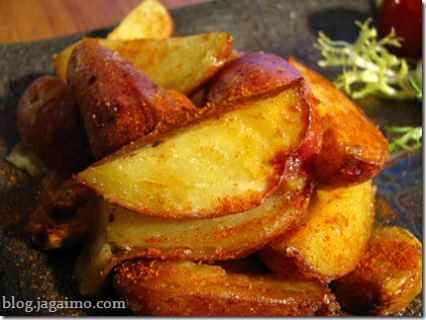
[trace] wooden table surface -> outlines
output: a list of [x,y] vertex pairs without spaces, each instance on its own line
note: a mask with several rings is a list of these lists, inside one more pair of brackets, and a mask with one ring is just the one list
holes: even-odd
[[[99,28],[116,24],[132,9],[139,4],[142,0],[0,0],[0,43],[13,43],[46,39]],[[161,0],[164,6],[170,9],[202,2],[207,2],[210,0]]]

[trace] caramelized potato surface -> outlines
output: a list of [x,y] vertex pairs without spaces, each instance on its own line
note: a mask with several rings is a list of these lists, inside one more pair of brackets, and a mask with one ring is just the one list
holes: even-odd
[[307,212],[297,224],[293,226],[279,238],[273,241],[260,251],[261,260],[273,271],[301,278],[314,279],[327,282],[340,277],[354,270],[365,249],[372,230],[374,218],[374,192],[371,180],[364,183],[345,188],[326,189],[318,188],[311,198]]
[[136,260],[124,262],[118,266],[114,280],[114,287],[129,308],[139,315],[160,316],[299,316],[332,315],[339,310],[339,305],[327,286],[311,281],[293,279],[277,275],[253,275],[233,273],[228,273],[219,266],[200,264],[188,261],[163,261]]
[[422,245],[419,240],[406,229],[394,226],[376,229],[369,242],[367,250],[361,259],[356,269],[347,275],[333,282],[334,291],[339,300],[346,308],[359,315],[391,315],[403,310],[422,290]]
[[68,82],[75,95],[83,117],[86,130],[93,153],[98,160],[136,139],[152,131],[161,124],[164,130],[169,127],[174,127],[186,121],[192,114],[196,114],[196,108],[187,97],[177,92],[165,90],[151,81],[146,75],[127,60],[114,51],[103,47],[95,40],[85,39],[73,50],[67,72]]
[[279,186],[282,180],[294,177],[299,172],[304,160],[299,150],[311,143],[317,144],[316,140],[306,139],[316,127],[311,126],[311,109],[304,95],[303,81],[295,81],[292,85],[279,88],[273,92],[264,92],[264,97],[242,104],[230,106],[232,110],[215,114],[211,117],[161,136],[157,136],[149,144],[144,138],[141,145],[137,142],[102,160],[76,175],[76,180],[93,189],[107,201],[141,214],[167,218],[212,218],[245,211],[259,205],[271,195]]
[[325,78],[302,64],[295,59],[290,57],[289,62],[301,72],[312,90],[314,95],[319,101],[318,107],[323,131],[323,141],[322,148],[313,170],[314,177],[322,186],[337,187],[346,186],[363,182],[373,178],[383,169],[389,157],[388,142],[380,131],[356,104],[341,91]]

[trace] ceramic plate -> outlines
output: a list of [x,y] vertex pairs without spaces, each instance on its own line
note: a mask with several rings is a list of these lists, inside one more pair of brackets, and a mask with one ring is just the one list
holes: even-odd
[[[2,315],[127,315],[128,311],[109,309],[44,309],[39,311],[23,307],[23,303],[42,301],[86,301],[77,291],[71,272],[79,248],[49,252],[40,252],[32,247],[30,240],[23,230],[28,215],[37,202],[38,192],[38,182],[6,162],[5,158],[18,141],[15,119],[15,111],[19,97],[32,80],[41,75],[54,73],[52,55],[84,36],[105,36],[110,28],[44,41],[0,46],[0,158],[1,171],[0,178],[0,286]],[[175,35],[188,35],[210,31],[228,31],[233,35],[235,49],[250,52],[262,51],[286,57],[292,55],[332,80],[335,76],[335,70],[321,69],[316,65],[321,56],[313,46],[320,29],[333,39],[353,41],[359,31],[353,21],[377,16],[372,1],[364,0],[275,0],[233,0],[229,1],[217,1],[176,9],[171,12],[175,22]],[[422,241],[423,183],[422,152],[413,153],[399,152],[391,158],[386,169],[374,180],[377,186],[377,223],[385,223],[407,227]],[[357,102],[372,120],[382,128],[388,125],[422,125],[422,109],[420,103],[391,101],[368,98]],[[403,314],[421,314],[422,300],[420,295]],[[117,299],[113,290],[109,289],[102,300],[112,300]]]

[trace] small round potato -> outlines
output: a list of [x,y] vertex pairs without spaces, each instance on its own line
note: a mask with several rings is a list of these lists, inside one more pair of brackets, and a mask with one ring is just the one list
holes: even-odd
[[72,91],[69,87],[58,78],[50,75],[46,75],[38,78],[32,82],[21,97],[17,110],[17,127],[19,136],[22,141],[29,149],[37,154],[45,163],[50,168],[61,173],[69,174],[77,171],[83,168],[90,163],[91,156],[89,155],[87,146],[88,142],[86,136],[82,119]]

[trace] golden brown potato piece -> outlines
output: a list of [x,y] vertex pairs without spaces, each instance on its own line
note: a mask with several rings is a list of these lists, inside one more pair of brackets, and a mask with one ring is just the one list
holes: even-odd
[[139,257],[211,261],[240,258],[259,249],[272,239],[286,230],[304,214],[311,194],[312,188],[306,178],[302,177],[291,181],[284,181],[278,190],[260,205],[250,210],[228,216],[209,219],[168,219],[151,217],[134,213],[118,207],[105,203],[104,214],[108,214],[110,222],[107,227],[107,236],[110,243],[123,250],[139,250]]
[[138,213],[165,218],[212,218],[245,211],[257,206],[269,197],[279,186],[282,180],[296,176],[303,166],[305,150],[312,150],[309,145],[318,143],[315,139],[305,139],[316,135],[312,131],[320,129],[311,125],[311,106],[303,94],[305,87],[302,79],[272,92],[265,92],[264,97],[260,97],[244,104],[230,105],[231,110],[220,110],[229,106],[207,109],[211,117],[163,135],[157,136],[151,141],[143,139],[89,167],[75,176],[78,181],[93,189],[108,201]]
[[394,314],[404,309],[422,291],[422,245],[417,238],[404,228],[396,227],[386,227],[375,230],[368,245],[367,251],[354,271],[344,277],[333,282],[333,288],[339,300],[346,308],[359,315],[385,315]]
[[312,197],[307,212],[298,223],[280,237],[270,243],[260,251],[261,260],[273,271],[302,278],[317,279],[323,282],[327,282],[340,277],[354,270],[359,260],[363,254],[372,229],[374,217],[374,193],[371,181],[345,188],[326,189],[318,188]]
[[90,153],[86,135],[82,118],[79,111],[74,94],[71,89],[58,78],[50,75],[46,75],[38,78],[30,84],[21,97],[16,112],[18,134],[24,145],[39,156],[49,168],[64,174],[69,175],[82,169],[91,163],[93,158]]
[[308,204],[312,188],[304,176],[292,181],[284,181],[280,189],[260,206],[245,212],[229,216],[210,219],[170,219],[156,218],[137,214],[99,200],[92,216],[96,221],[90,233],[90,237],[77,261],[74,275],[77,281],[80,293],[84,295],[97,296],[103,287],[111,269],[117,264],[122,261],[139,257],[145,258],[174,259],[209,261],[239,258],[251,253],[265,245],[271,239],[282,233],[303,214]]
[[139,315],[160,316],[299,316],[332,315],[339,310],[339,305],[326,285],[322,285],[316,282],[286,278],[279,275],[264,275],[264,276],[228,273],[219,266],[200,264],[188,261],[163,261],[135,260],[122,263],[117,269],[114,279],[114,287],[130,309]]
[[178,126],[196,113],[197,109],[187,97],[175,91],[168,91],[153,83],[146,75],[127,60],[114,51],[103,47],[95,40],[85,39],[73,50],[67,72],[69,84],[74,92],[83,117],[86,130],[93,154],[99,159],[140,137],[147,134],[161,125],[164,130]]
[[302,73],[312,90],[315,96],[320,102],[318,106],[323,129],[323,142],[322,149],[315,164],[313,173],[315,178],[320,184],[330,186],[345,186],[362,182],[371,179],[381,171],[389,157],[388,142],[377,127],[371,122],[360,108],[341,91],[321,75],[303,65],[291,56],[288,61]]
[[[301,73],[283,58],[276,55],[263,53],[253,53],[237,56],[229,61],[215,76],[206,87],[203,99],[205,105],[225,103],[232,103],[244,101],[262,93],[280,86],[287,85],[296,80],[302,78]],[[293,163],[299,169],[309,172],[313,165],[321,148],[322,140],[322,133],[319,115],[317,108],[317,101],[314,97],[308,83],[304,81],[304,89],[302,95],[309,103],[311,107],[311,134],[305,135],[306,143],[293,156],[295,160]],[[297,163],[301,164],[303,168],[300,168]]]
[[144,0],[122,19],[118,26],[113,29],[107,36],[107,39],[116,40],[149,39],[163,39],[172,36],[174,27],[173,20],[166,7],[165,8],[159,0]]
[[[173,37],[165,39],[110,40],[106,39],[95,39],[103,46],[119,53],[125,58],[131,61],[136,67],[144,72],[153,82],[166,89],[175,90],[189,96],[201,88],[226,62],[232,51],[232,38],[230,34],[226,32],[213,32],[209,33],[194,35],[185,37]],[[55,56],[55,65],[58,76],[65,81],[67,77],[67,67],[70,55],[77,43],[68,47]]]

